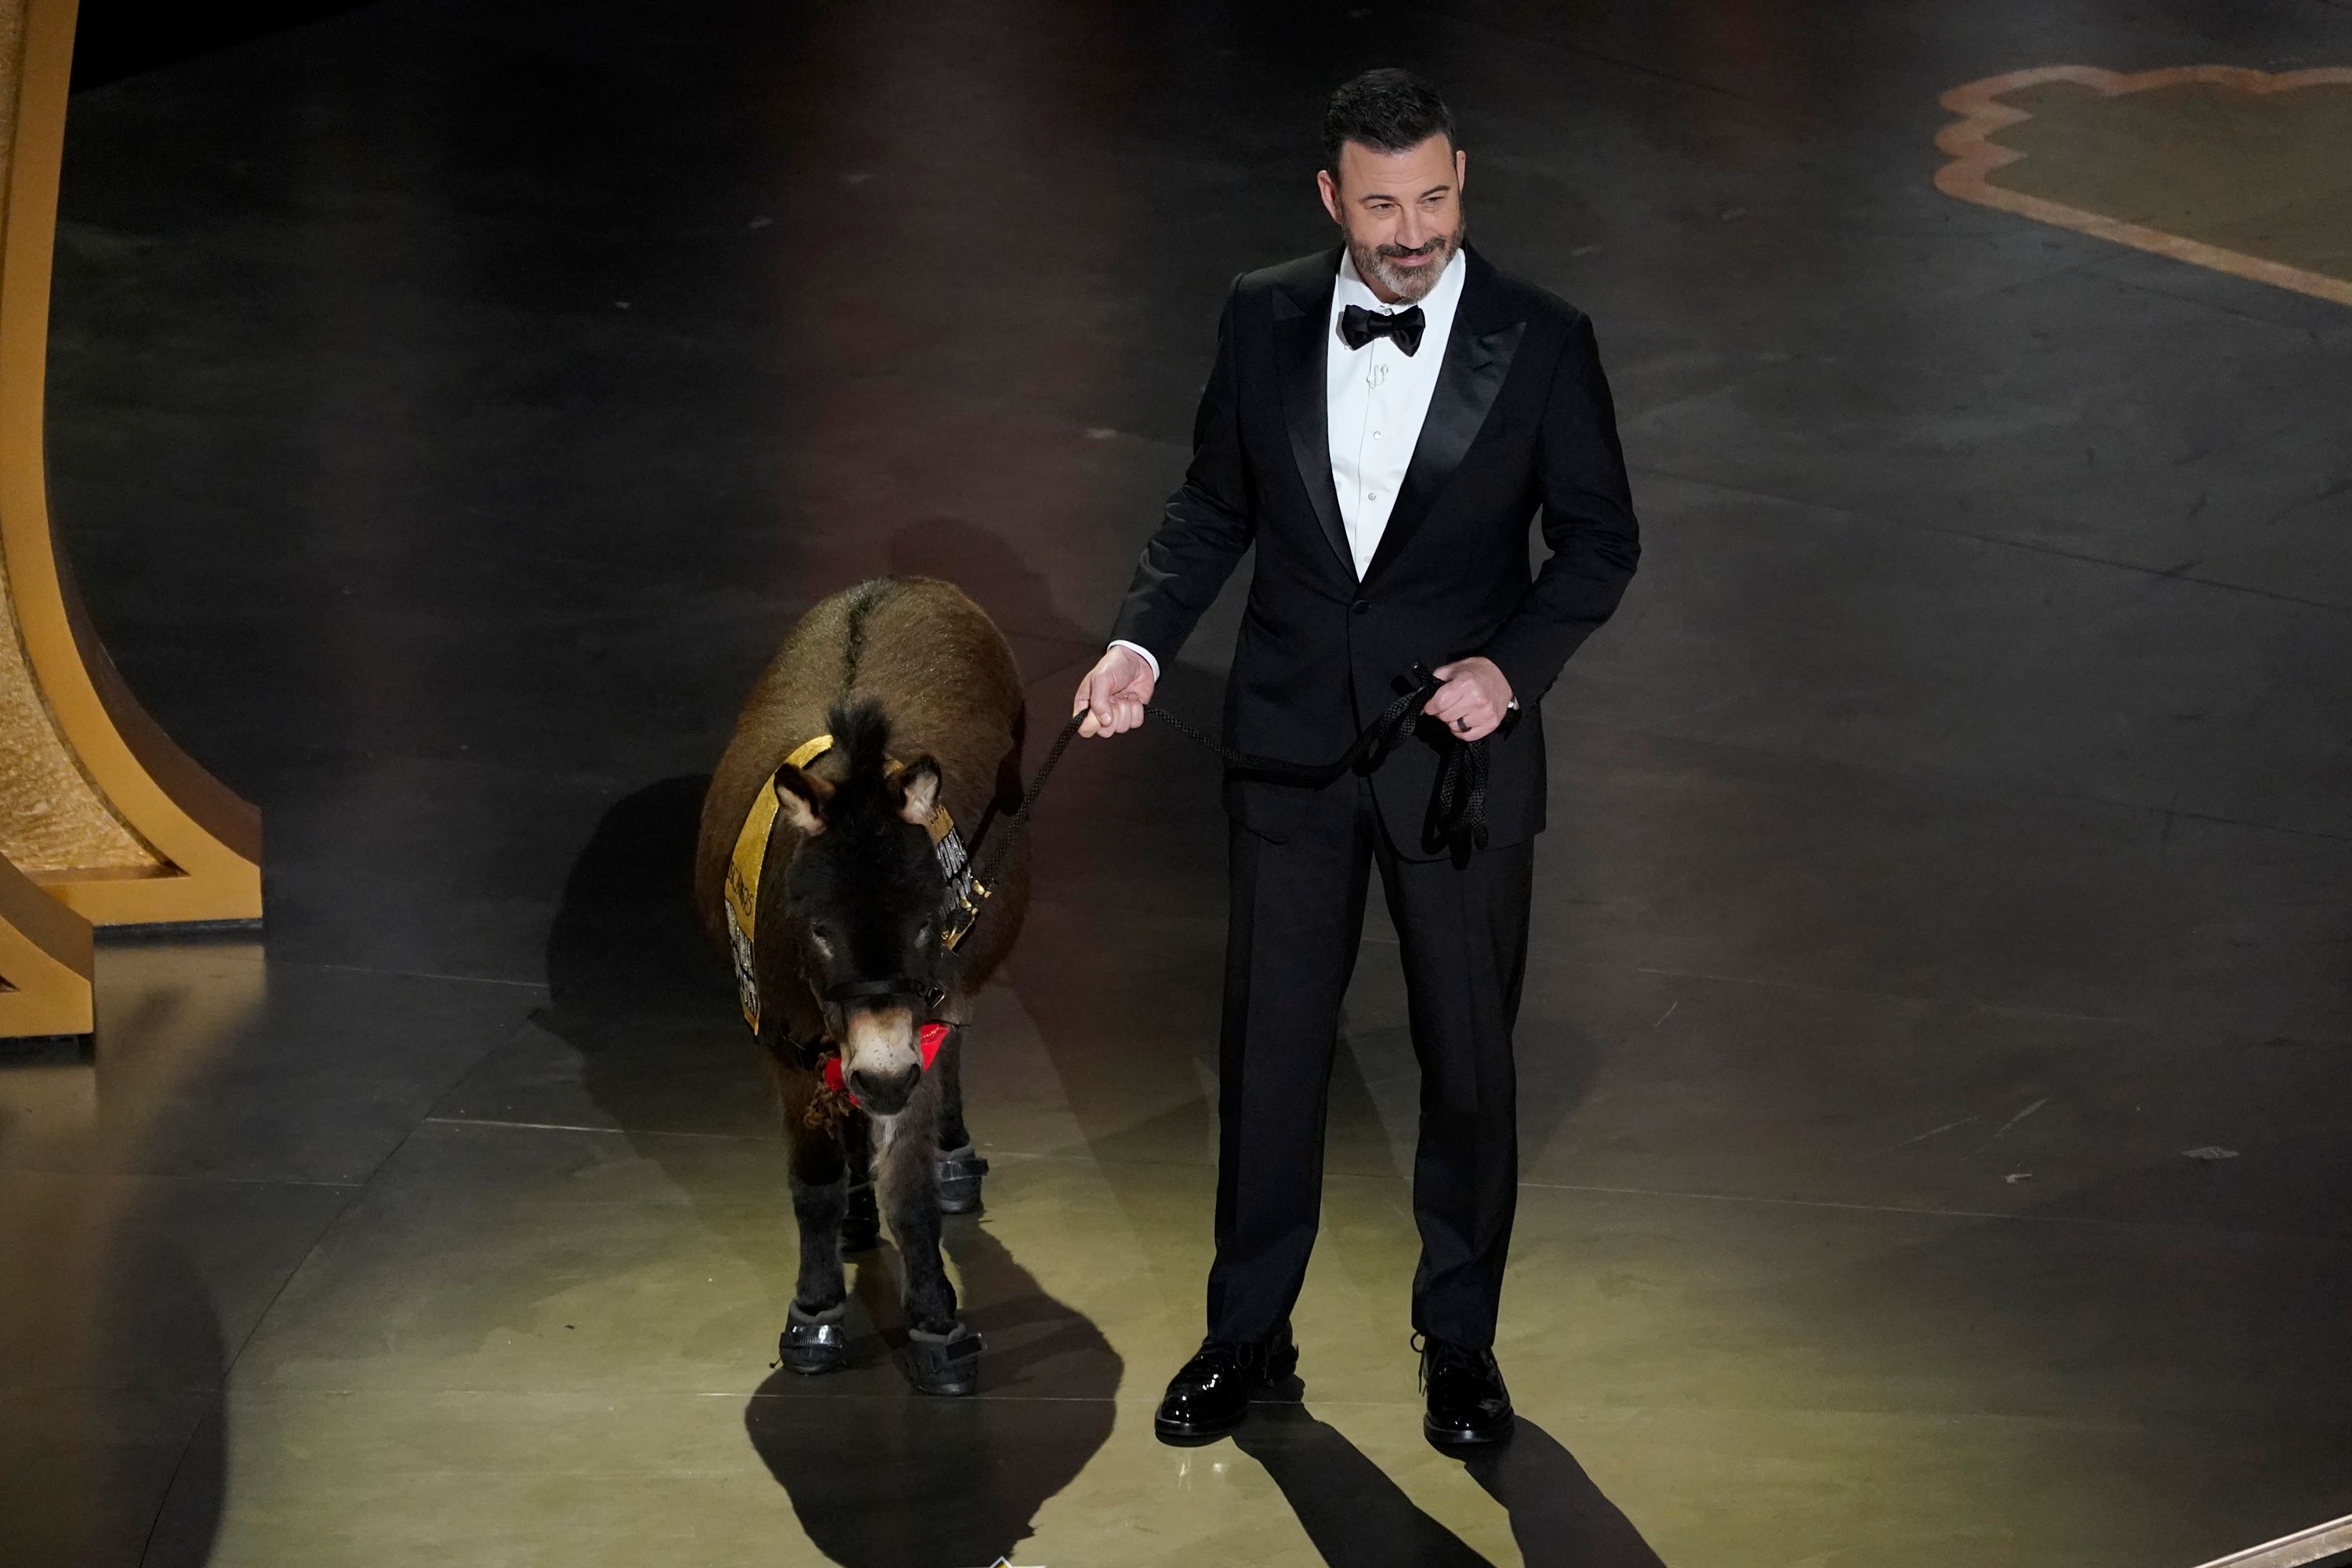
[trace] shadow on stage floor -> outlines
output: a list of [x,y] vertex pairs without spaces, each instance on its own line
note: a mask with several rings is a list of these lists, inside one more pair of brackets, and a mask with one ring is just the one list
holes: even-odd
[[[1419,1505],[1350,1440],[1299,1405],[1260,1405],[1234,1440],[1274,1479],[1320,1555],[1336,1568],[1465,1568],[1488,1561]],[[1660,1560],[1622,1512],[1602,1495],[1570,1453],[1542,1428],[1522,1415],[1510,1439],[1465,1462],[1469,1474],[1508,1512],[1515,1541],[1527,1568],[1659,1568]]]

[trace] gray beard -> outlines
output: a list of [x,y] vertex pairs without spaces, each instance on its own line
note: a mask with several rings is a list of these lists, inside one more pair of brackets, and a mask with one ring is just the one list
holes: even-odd
[[1350,237],[1346,239],[1347,247],[1360,277],[1376,282],[1406,304],[1417,304],[1434,288],[1463,243],[1466,230],[1466,220],[1446,240],[1443,257],[1433,256],[1431,263],[1414,269],[1398,267],[1378,254],[1376,247],[1359,247]]

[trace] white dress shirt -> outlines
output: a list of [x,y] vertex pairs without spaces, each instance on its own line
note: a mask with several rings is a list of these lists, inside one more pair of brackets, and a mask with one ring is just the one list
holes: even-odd
[[[1373,337],[1360,349],[1350,349],[1339,329],[1343,310],[1350,304],[1384,315],[1411,308],[1411,302],[1381,302],[1362,279],[1343,246],[1327,324],[1326,353],[1328,453],[1355,574],[1360,581],[1381,540],[1431,404],[1464,283],[1465,266],[1458,249],[1450,257],[1444,273],[1419,306],[1425,318],[1418,352],[1409,355],[1390,337]],[[1145,658],[1156,681],[1160,668],[1152,651],[1122,638],[1110,645],[1129,647]]]
[[1363,282],[1343,247],[1327,328],[1327,423],[1328,455],[1341,517],[1359,581],[1362,578],[1382,538],[1432,400],[1463,287],[1465,268],[1458,249],[1450,257],[1443,275],[1419,305],[1426,321],[1417,352],[1409,355],[1390,337],[1374,337],[1354,351],[1339,333],[1342,310],[1351,304],[1378,314],[1393,314],[1412,306],[1381,302]]

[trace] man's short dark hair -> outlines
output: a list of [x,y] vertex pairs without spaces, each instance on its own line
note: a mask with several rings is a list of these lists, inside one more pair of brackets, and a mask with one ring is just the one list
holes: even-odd
[[1456,145],[1453,115],[1433,86],[1421,76],[1402,68],[1386,68],[1366,71],[1339,87],[1328,100],[1323,132],[1325,167],[1337,176],[1343,144],[1353,141],[1384,153],[1402,153],[1435,135],[1444,133],[1450,146]]

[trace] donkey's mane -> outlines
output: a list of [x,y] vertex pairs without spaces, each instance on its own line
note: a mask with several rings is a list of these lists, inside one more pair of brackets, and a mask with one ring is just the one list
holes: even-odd
[[846,757],[844,783],[879,781],[887,765],[891,726],[877,700],[869,699],[835,703],[829,713],[827,728],[836,748]]

